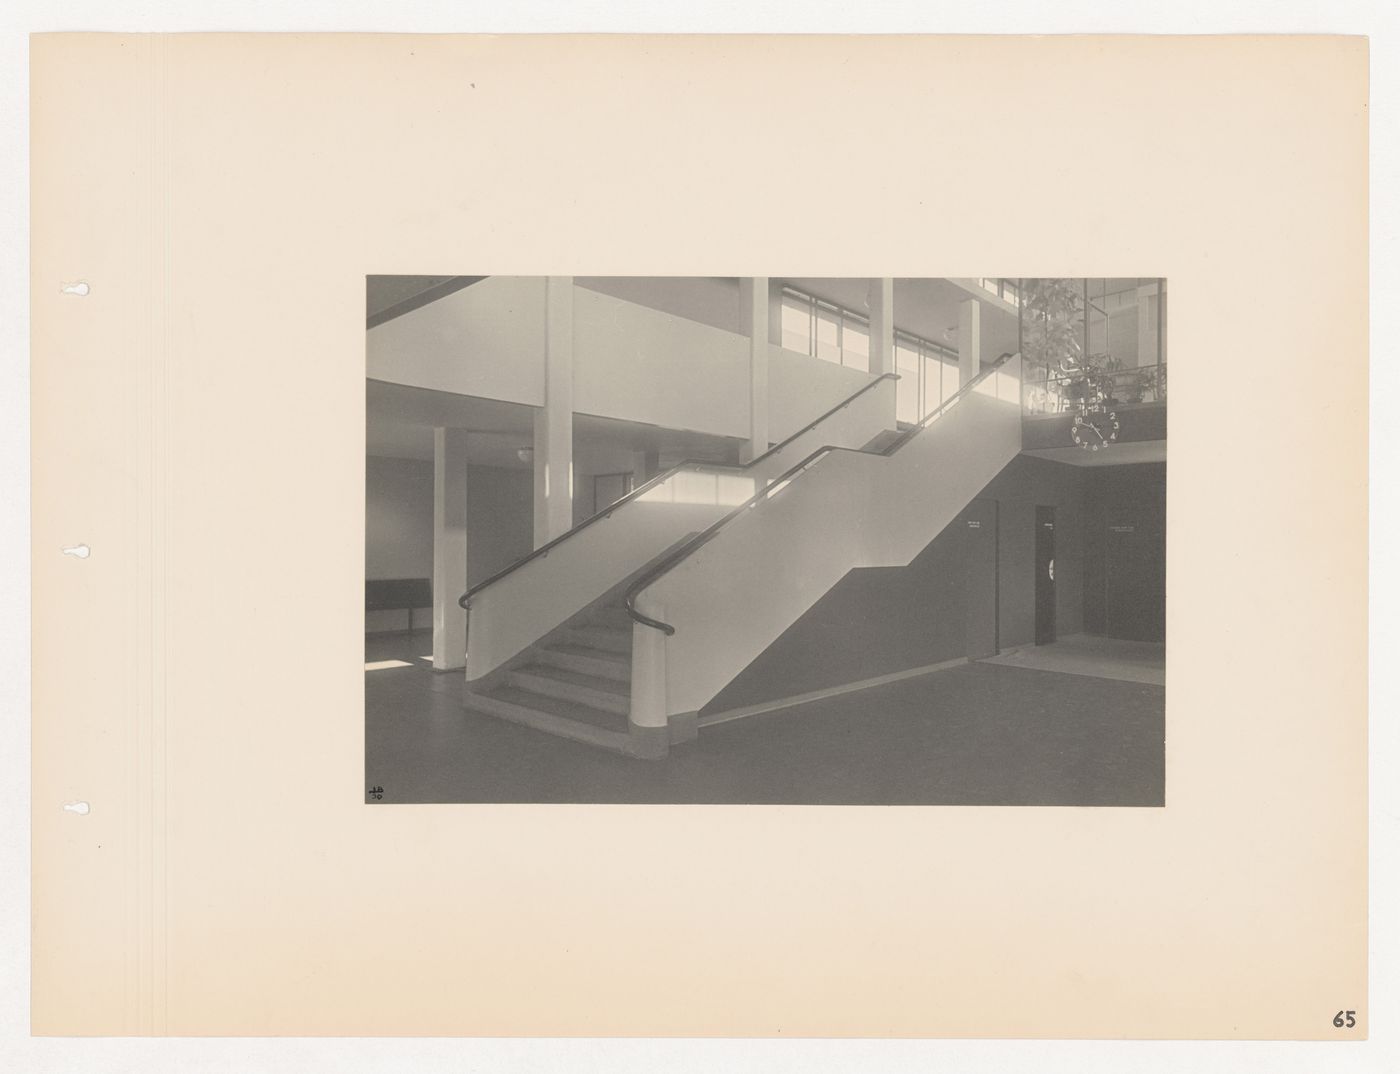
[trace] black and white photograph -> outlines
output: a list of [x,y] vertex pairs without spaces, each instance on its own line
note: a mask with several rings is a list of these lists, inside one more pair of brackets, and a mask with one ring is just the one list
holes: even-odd
[[1393,878],[1393,726],[1373,590],[1389,569],[1371,496],[1389,472],[1366,449],[1387,428],[1386,331],[1367,317],[1394,289],[1372,271],[1371,195],[1386,185],[1371,153],[1372,81],[1388,72],[1359,26],[1269,32],[1188,12],[1158,34],[1106,31],[950,9],[915,27],[806,29],[794,13],[765,28],[668,33],[570,27],[562,10],[522,33],[454,8],[438,28],[354,8],[346,31],[100,25],[79,13],[14,48],[30,202],[1,301],[28,318],[27,415],[6,427],[21,443],[24,637],[7,650],[31,696],[0,750],[17,774],[9,857],[13,1069],[248,1070],[284,1055],[297,1070],[594,1069],[625,1053],[646,1071],[785,1069],[1143,1070],[1313,1071],[1388,1059]]
[[374,275],[366,281],[365,596],[365,778],[367,803],[615,803],[1161,807],[1165,805],[1168,291],[1165,278],[558,277]]

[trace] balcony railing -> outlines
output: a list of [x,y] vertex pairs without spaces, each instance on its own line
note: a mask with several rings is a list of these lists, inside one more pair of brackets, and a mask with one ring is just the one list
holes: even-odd
[[1115,406],[1165,403],[1167,396],[1167,364],[1122,368],[1093,368],[1068,372],[1026,363],[1023,375],[1023,409],[1028,414],[1055,414],[1073,410],[1083,405],[1098,402]]

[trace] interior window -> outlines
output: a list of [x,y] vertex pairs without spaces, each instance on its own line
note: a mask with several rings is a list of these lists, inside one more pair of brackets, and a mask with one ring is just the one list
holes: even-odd
[[842,316],[841,339],[842,364],[865,371],[869,371],[869,334],[866,325],[849,316]]
[[945,397],[942,394],[944,378],[943,374],[944,364],[935,356],[924,356],[923,361],[923,391],[921,397],[922,417],[937,409]]
[[940,402],[944,402],[957,393],[959,386],[959,370],[957,361],[946,356],[942,356],[938,362],[941,381]]
[[782,346],[786,349],[805,354],[811,354],[811,303],[794,295],[784,294],[782,300]]
[[816,356],[828,361],[839,363],[841,359],[839,334],[840,328],[839,313],[818,305],[816,312]]
[[922,415],[920,382],[921,378],[920,357],[917,348],[909,346],[904,340],[896,338],[896,371],[900,377],[896,389],[896,416],[898,421],[912,423],[918,421]]

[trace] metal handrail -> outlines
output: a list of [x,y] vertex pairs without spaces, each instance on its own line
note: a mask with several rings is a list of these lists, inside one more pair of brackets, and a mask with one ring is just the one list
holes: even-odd
[[460,608],[468,609],[472,597],[534,560],[546,556],[552,549],[595,522],[610,517],[612,513],[684,470],[703,470],[715,472],[745,472],[774,455],[884,381],[901,379],[897,373],[886,373],[880,375],[803,427],[749,462],[736,465],[706,462],[702,460],[684,460],[634,489],[626,495],[572,527],[567,531],[469,589],[458,599]]
[[[1045,375],[1027,379],[1023,373],[1023,385],[1027,390],[1052,393],[1063,402],[1070,402],[1072,397],[1062,394],[1062,389],[1082,379],[1092,383],[1107,384],[1114,392],[1137,379],[1141,382],[1143,392],[1152,394],[1152,404],[1161,404],[1166,402],[1166,388],[1165,377],[1167,362],[1129,367],[1112,370],[1057,370],[1044,365],[1036,369]],[[1027,395],[1023,392],[1023,408],[1028,414],[1037,415],[1041,413],[1031,407]]]
[[646,616],[635,607],[636,597],[646,588],[716,536],[721,530],[745,511],[774,494],[800,473],[825,456],[838,451],[885,457],[892,455],[921,432],[945,410],[956,403],[1016,354],[1008,352],[1002,354],[965,385],[884,449],[877,451],[834,445],[826,445],[816,450],[735,509],[702,531],[639,577],[627,591],[625,605],[630,617],[635,621],[658,630],[668,636],[676,633],[674,625]]
[[1167,362],[1134,366],[1129,366],[1111,370],[1102,368],[1071,370],[1055,369],[1048,366],[1038,366],[1035,368],[1046,371],[1047,379],[1068,380],[1080,378],[1100,378],[1154,373],[1158,368],[1165,367]]

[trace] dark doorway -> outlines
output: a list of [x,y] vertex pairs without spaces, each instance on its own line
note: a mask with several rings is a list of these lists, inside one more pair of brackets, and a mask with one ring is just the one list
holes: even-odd
[[1054,642],[1056,625],[1054,575],[1054,507],[1037,505],[1036,509],[1035,604],[1035,644],[1040,645]]
[[1164,639],[1164,567],[1165,550],[1160,527],[1140,525],[1135,516],[1131,522],[1122,514],[1111,514],[1105,537],[1104,582],[1105,633],[1111,637],[1134,640],[1159,641]]
[[1165,636],[1166,494],[1166,466],[1162,463],[1093,467],[1086,483],[1085,601],[1084,614],[1085,632],[1128,640],[1161,642]]
[[962,515],[968,542],[966,588],[967,657],[975,659],[996,655],[998,651],[998,603],[997,576],[998,502],[990,499],[973,500]]

